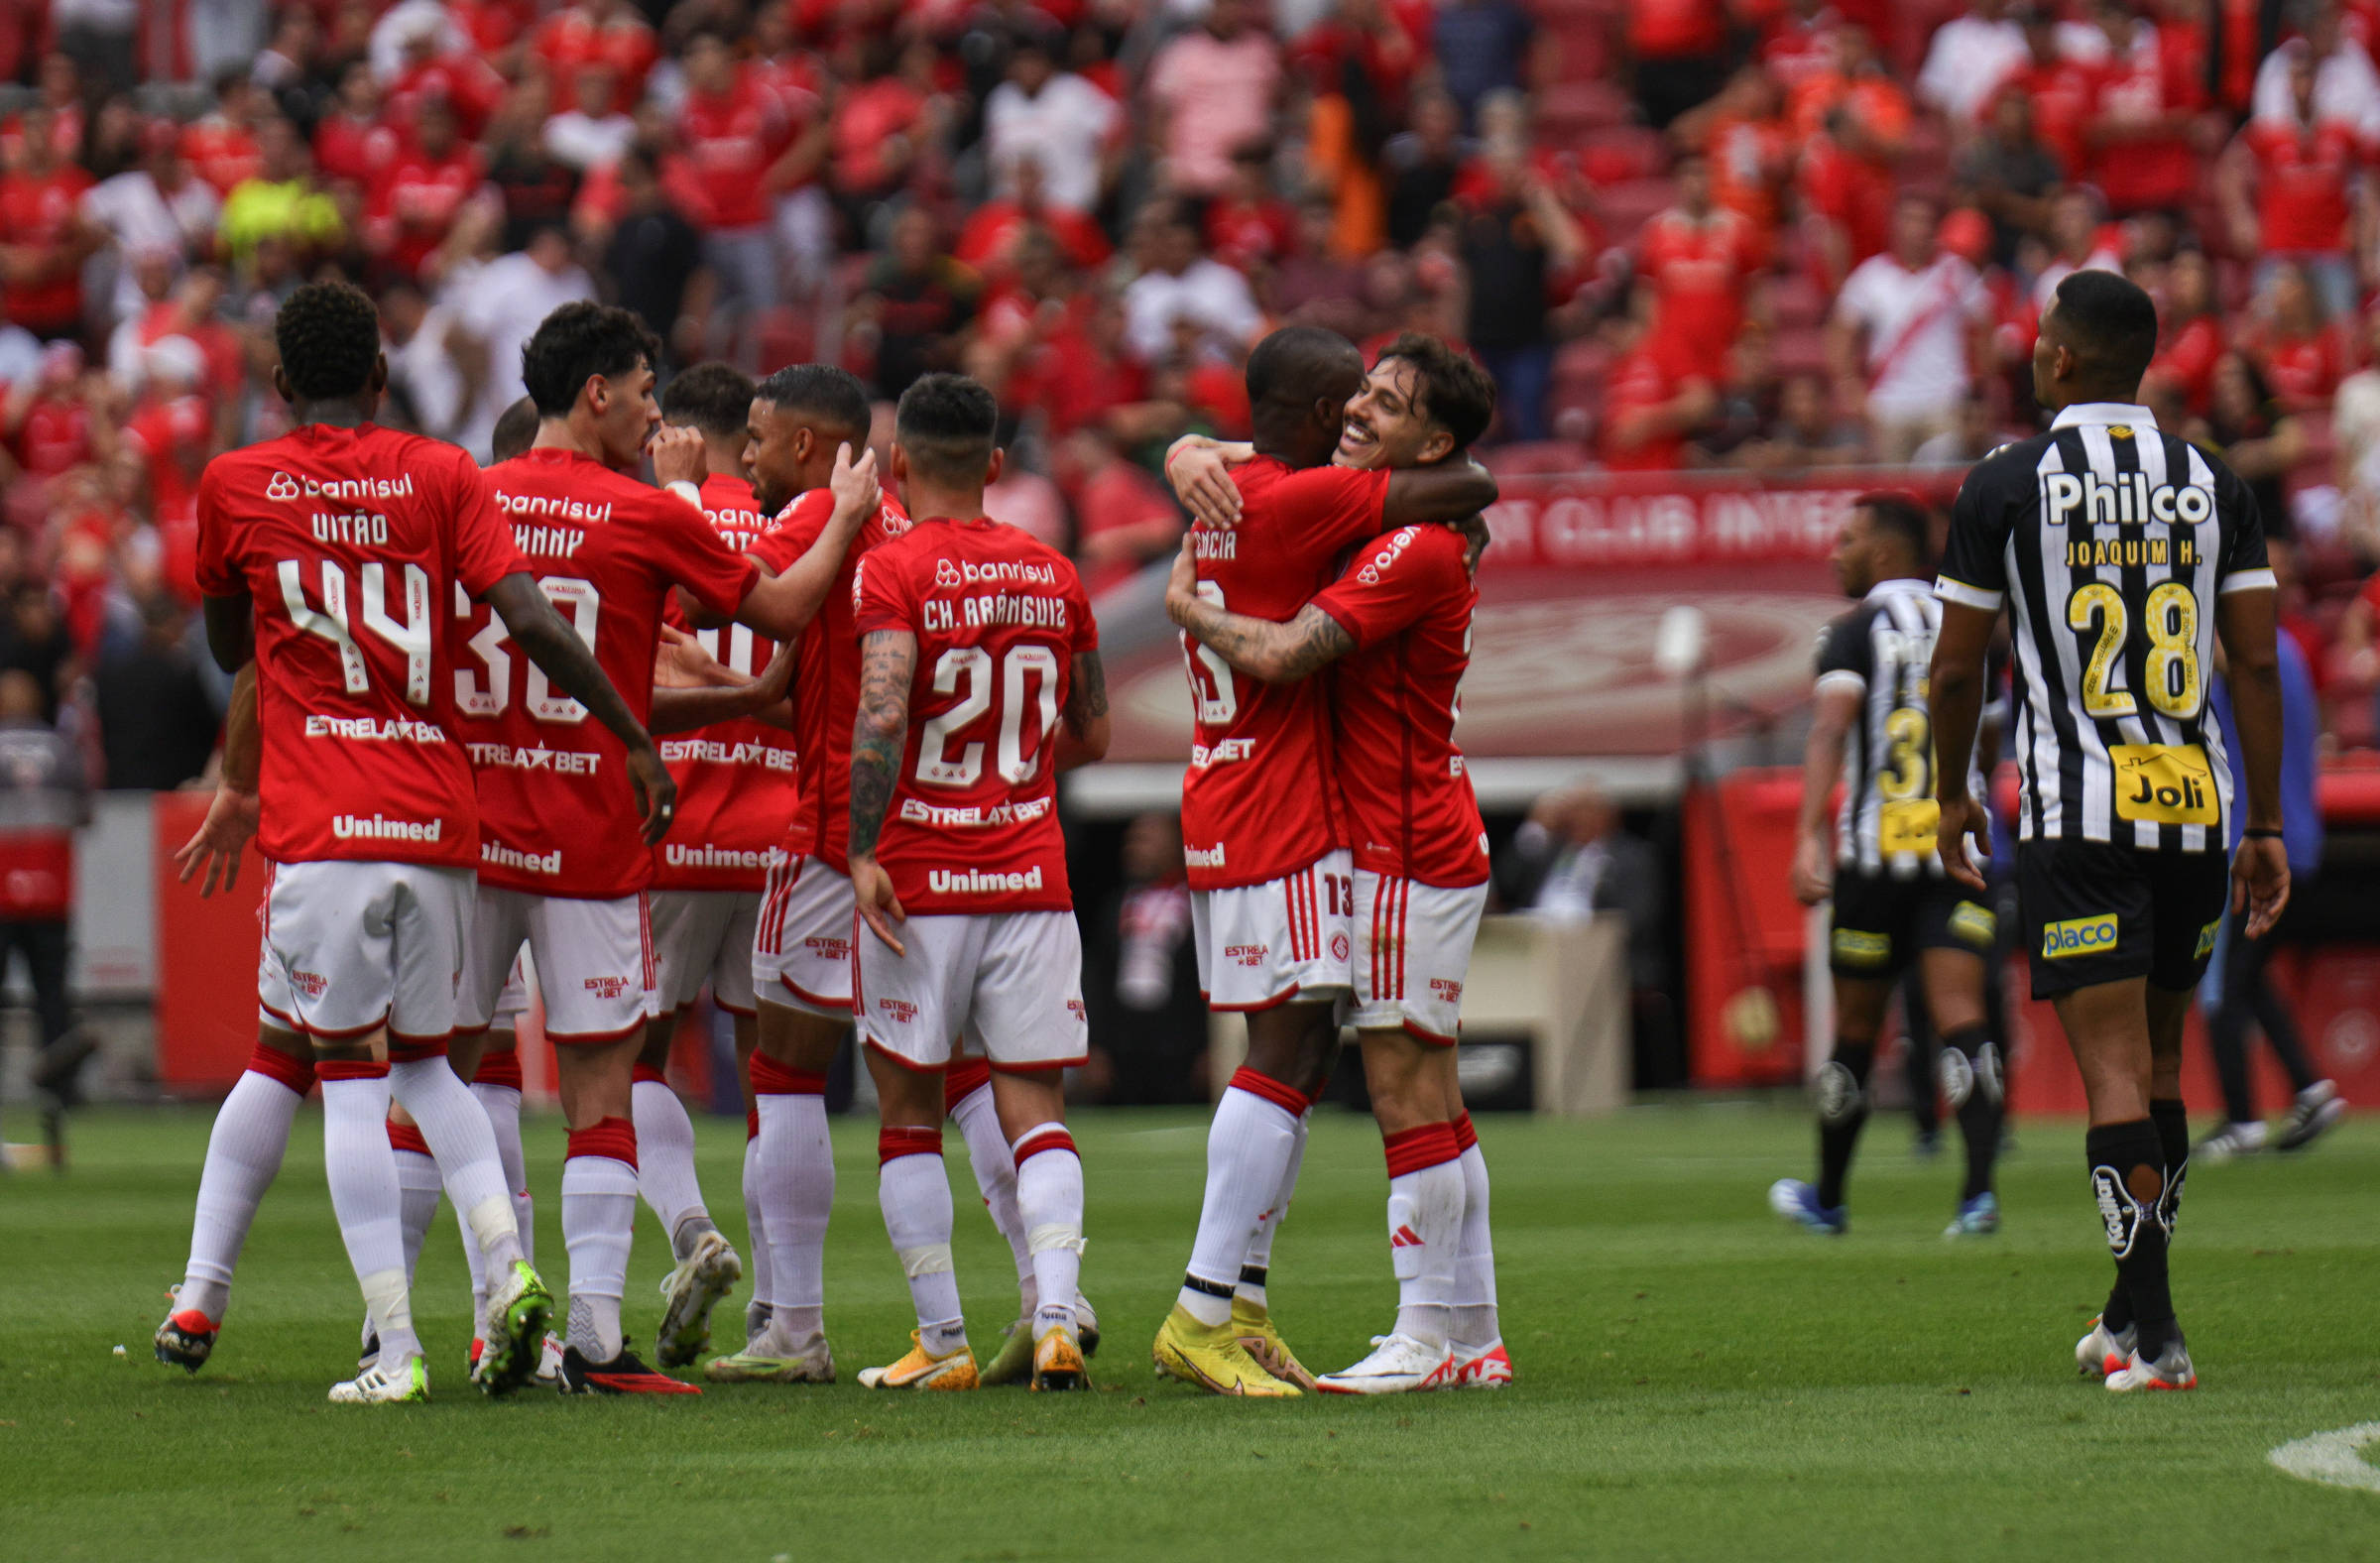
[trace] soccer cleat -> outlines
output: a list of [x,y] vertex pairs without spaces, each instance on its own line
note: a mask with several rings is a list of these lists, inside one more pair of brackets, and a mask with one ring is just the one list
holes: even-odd
[[1944,1237],[1949,1239],[1996,1235],[2000,1229],[2000,1213],[1994,1192],[1987,1191],[1962,1203],[1955,1219],[1945,1230]]
[[773,1304],[756,1298],[748,1303],[745,1317],[747,1348],[757,1341],[770,1324],[774,1313]]
[[494,1398],[509,1394],[531,1380],[536,1372],[545,1331],[554,1311],[553,1296],[532,1266],[517,1260],[502,1284],[492,1289],[481,1331],[481,1350],[474,1367],[474,1379],[484,1392]]
[[709,1345],[711,1311],[743,1275],[741,1259],[722,1234],[714,1230],[700,1234],[691,1253],[662,1279],[659,1288],[666,1305],[656,1336],[656,1357],[663,1368],[691,1364]]
[[2190,1390],[2198,1386],[2195,1370],[2183,1339],[2177,1333],[2154,1363],[2146,1362],[2136,1350],[2129,1354],[2127,1361],[2108,1372],[2104,1380],[2105,1388],[2113,1392]]
[[1317,1379],[1295,1356],[1269,1316],[1268,1310],[1235,1296],[1230,1327],[1242,1348],[1273,1378],[1309,1392],[1317,1388]]
[[1075,1301],[1078,1340],[1085,1359],[1096,1355],[1101,1338],[1096,1312],[1083,1294],[1078,1290]]
[[978,1386],[979,1377],[971,1350],[964,1345],[939,1358],[924,1352],[919,1331],[911,1331],[912,1349],[891,1366],[862,1369],[858,1377],[860,1384],[871,1389],[912,1389],[926,1391],[948,1391],[971,1390]]
[[1423,1391],[1453,1384],[1457,1371],[1451,1349],[1431,1346],[1399,1332],[1372,1338],[1374,1349],[1368,1357],[1347,1369],[1320,1377],[1318,1386],[1325,1392],[1337,1394],[1384,1394]]
[[655,1371],[627,1350],[625,1339],[620,1354],[606,1363],[592,1363],[574,1346],[564,1346],[561,1357],[558,1390],[564,1394],[678,1394],[699,1395],[701,1388]]
[[1840,1236],[1847,1232],[1847,1207],[1841,1206],[1830,1208],[1819,1205],[1815,1186],[1802,1180],[1786,1178],[1772,1184],[1768,1197],[1771,1208],[1775,1213],[1812,1233],[1828,1236]]
[[2076,1356],[2079,1374],[2103,1378],[2123,1367],[2133,1354],[2137,1333],[2131,1326],[2116,1332],[2107,1331],[2101,1318],[2093,1317],[2088,1333],[2077,1343]]
[[1178,1304],[1168,1314],[1151,1348],[1158,1373],[1218,1394],[1251,1397],[1297,1397],[1302,1391],[1298,1385],[1273,1375],[1246,1349],[1231,1323],[1210,1327],[1202,1324]]
[[2216,1164],[2263,1150],[2267,1142],[2267,1127],[2259,1121],[2224,1125],[2202,1138],[2191,1152],[2191,1162]]
[[999,1386],[1027,1381],[1032,1373],[1034,1353],[1029,1316],[1008,1327],[1004,1332],[1003,1342],[995,1357],[981,1367],[978,1382],[984,1386]]
[[208,1360],[220,1329],[219,1322],[208,1318],[195,1308],[172,1311],[157,1329],[154,1339],[155,1354],[160,1364],[180,1367],[193,1375]]
[[1452,1386],[1467,1389],[1499,1389],[1509,1386],[1513,1380],[1513,1368],[1503,1343],[1498,1339],[1487,1348],[1474,1351],[1458,1346],[1454,1347],[1455,1374]]
[[485,1345],[484,1337],[475,1336],[467,1350],[467,1365],[469,1376],[474,1383],[478,1381],[478,1365],[484,1353]]
[[1085,1362],[1076,1333],[1061,1327],[1051,1329],[1033,1344],[1032,1368],[1029,1388],[1034,1391],[1066,1391],[1087,1388],[1089,1383]]
[[393,1373],[386,1364],[376,1362],[373,1366],[360,1372],[355,1379],[334,1384],[328,1392],[329,1402],[344,1404],[425,1403],[430,1399],[425,1357],[416,1354],[409,1356]]
[[814,1335],[791,1356],[774,1356],[751,1347],[740,1353],[717,1357],[704,1366],[704,1378],[714,1383],[834,1383],[836,1380],[834,1362],[824,1334]]
[[548,1334],[541,1343],[537,1367],[532,1382],[541,1387],[560,1390],[562,1383],[563,1345],[558,1337]]
[[2275,1149],[2286,1152],[2305,1148],[2339,1121],[2347,1105],[2339,1095],[2333,1081],[2321,1080],[2300,1093],[2288,1116],[2287,1124],[2274,1142]]

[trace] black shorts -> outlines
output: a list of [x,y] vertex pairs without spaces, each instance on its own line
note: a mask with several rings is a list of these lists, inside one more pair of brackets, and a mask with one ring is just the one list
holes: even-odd
[[2230,865],[2223,852],[2155,852],[2090,842],[2043,840],[2018,843],[2016,859],[2022,945],[2031,965],[2033,998],[2048,999],[2089,986],[2143,977],[2162,990],[2184,993],[2196,987],[2205,971],[2227,903]]
[[1829,967],[1838,977],[1887,980],[1906,968],[1922,949],[1953,949],[1987,958],[1993,948],[1997,920],[1988,905],[1970,898],[1965,889],[1944,878],[1926,874],[1905,879],[1839,868],[1834,891]]

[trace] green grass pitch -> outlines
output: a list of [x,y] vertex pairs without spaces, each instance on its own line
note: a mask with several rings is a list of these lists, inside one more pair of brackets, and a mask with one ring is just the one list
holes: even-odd
[[[91,1114],[78,1123],[71,1176],[18,1175],[0,1189],[0,1559],[623,1558],[657,1563],[839,1559],[1410,1559],[1454,1563],[1492,1558],[2347,1558],[2380,1556],[2380,1494],[2308,1485],[2267,1465],[2274,1445],[2380,1416],[2373,1296],[2380,1291],[2380,1127],[2353,1122],[2309,1156],[2201,1169],[2188,1189],[2176,1288],[2204,1383],[2197,1394],[2117,1398],[2074,1375],[2070,1349],[2109,1278],[2071,1124],[2029,1124],[2002,1183],[2009,1227],[1997,1241],[1946,1244],[1956,1169],[1911,1159],[1904,1123],[1879,1120],[1852,1182],[1852,1234],[1833,1243],[1789,1232],[1763,1208],[1771,1178],[1806,1174],[1811,1134],[1798,1111],[1717,1104],[1639,1109],[1603,1124],[1487,1120],[1506,1335],[1520,1379],[1510,1391],[1272,1404],[1215,1400],[1154,1379],[1145,1353],[1186,1255],[1202,1184],[1203,1115],[1103,1113],[1078,1125],[1090,1189],[1086,1282],[1107,1331],[1091,1394],[872,1395],[853,1375],[906,1346],[907,1302],[876,1209],[872,1129],[840,1123],[828,1319],[844,1383],[830,1388],[744,1386],[663,1401],[482,1400],[465,1383],[466,1283],[450,1211],[432,1229],[416,1298],[437,1399],[424,1408],[332,1408],[323,1390],[351,1368],[359,1308],[321,1184],[318,1116],[307,1112],[251,1243],[215,1361],[194,1379],[156,1364],[148,1341],[180,1266],[209,1115],[195,1110]],[[1310,1366],[1348,1363],[1391,1317],[1376,1136],[1367,1121],[1326,1109],[1276,1260],[1275,1309]],[[959,1271],[979,1351],[1013,1313],[1011,1263],[978,1208],[955,1133]],[[741,1245],[739,1124],[701,1124],[702,1169],[714,1212]],[[544,1271],[559,1286],[558,1121],[530,1125]],[[641,1211],[628,1328],[651,1339],[660,1236]]]

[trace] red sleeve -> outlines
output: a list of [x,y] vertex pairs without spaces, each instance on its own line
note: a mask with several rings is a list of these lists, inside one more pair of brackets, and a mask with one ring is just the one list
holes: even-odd
[[1377,546],[1358,556],[1346,574],[1310,601],[1346,629],[1360,651],[1371,647],[1411,626],[1427,609],[1460,584],[1463,570],[1461,540],[1447,528],[1410,526],[1380,540]]
[[913,605],[897,558],[882,547],[862,557],[854,577],[853,590],[857,633],[862,636],[881,630],[915,632]]
[[221,499],[223,462],[212,462],[203,470],[196,498],[198,543],[195,576],[200,591],[206,596],[235,597],[250,591],[244,573],[231,555],[232,521],[224,514]]
[[1285,551],[1298,563],[1311,566],[1336,557],[1352,545],[1376,536],[1384,529],[1384,498],[1391,474],[1386,469],[1368,470],[1323,466],[1289,474],[1271,491],[1280,508],[1280,539]]
[[758,580],[758,570],[750,560],[729,548],[699,510],[671,494],[655,494],[651,507],[656,523],[653,533],[656,553],[654,563],[665,580],[684,587],[697,602],[716,614],[733,615]]
[[452,541],[454,578],[471,598],[478,599],[507,574],[529,571],[530,565],[516,546],[511,530],[504,522],[495,501],[492,486],[468,455],[458,450],[452,455],[455,529]]
[[1075,657],[1099,650],[1098,627],[1087,593],[1082,585],[1078,572],[1069,563],[1066,567],[1066,596],[1073,633],[1069,649]]
[[830,490],[818,489],[801,495],[780,518],[775,528],[755,541],[749,552],[774,574],[780,574],[803,555],[818,540],[832,516],[833,498]]

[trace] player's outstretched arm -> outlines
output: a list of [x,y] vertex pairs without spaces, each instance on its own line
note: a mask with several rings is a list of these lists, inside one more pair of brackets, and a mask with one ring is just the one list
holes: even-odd
[[1474,459],[1444,461],[1436,466],[1401,469],[1391,473],[1383,505],[1383,531],[1416,524],[1461,523],[1495,504],[1500,492],[1493,476]]
[[651,736],[597,663],[592,649],[561,619],[533,577],[524,569],[502,576],[484,595],[522,651],[567,695],[581,703],[626,746],[629,774],[648,844],[658,844],[673,818],[676,787],[659,759]]
[[1806,747],[1796,852],[1791,873],[1793,893],[1803,904],[1816,905],[1832,894],[1832,856],[1827,839],[1832,791],[1842,773],[1845,741],[1863,698],[1861,691],[1847,683],[1822,680],[1816,692],[1814,716]]
[[916,655],[916,636],[909,630],[872,630],[862,637],[861,689],[853,736],[849,812],[848,863],[859,913],[873,931],[899,956],[906,952],[894,929],[905,919],[888,873],[876,861],[877,846],[905,748],[909,693]]
[[775,725],[790,726],[790,713],[774,710],[785,705],[792,667],[791,643],[780,646],[759,678],[747,677],[719,662],[691,636],[664,624],[655,659],[653,700],[647,727],[655,735],[686,731],[744,717],[782,717]]
[[1059,775],[1105,758],[1109,745],[1111,730],[1108,695],[1101,656],[1096,650],[1079,653],[1073,660],[1068,696],[1054,744],[1053,770]]
[[2277,593],[2268,587],[2224,591],[2217,598],[2216,626],[2226,660],[2226,674],[2246,782],[2242,840],[2232,866],[2231,910],[2247,913],[2247,937],[2262,938],[2286,906],[2292,887],[2282,831],[2280,775],[2283,734],[2283,704],[2277,649]]
[[1286,624],[1235,614],[1198,594],[1191,540],[1186,537],[1167,583],[1166,606],[1170,619],[1238,670],[1276,684],[1301,680],[1356,649],[1352,635],[1332,616],[1310,603]]
[[203,871],[198,894],[210,898],[218,886],[228,894],[236,885],[243,848],[259,829],[260,813],[261,731],[257,719],[257,667],[252,661],[241,667],[234,680],[226,722],[218,789],[198,830],[176,854],[180,883],[186,884]]
[[1938,853],[1950,878],[1978,892],[1987,889],[1979,866],[1967,854],[1965,843],[1970,837],[1985,860],[1989,855],[1989,816],[1983,801],[1970,795],[1967,784],[1982,705],[1985,660],[1997,612],[1946,600],[1929,673],[1929,695],[1935,751],[1937,800],[1939,804]]
[[757,631],[780,642],[793,640],[811,622],[835,581],[854,537],[882,503],[875,452],[864,449],[855,458],[849,443],[839,447],[830,486],[836,500],[831,518],[813,545],[779,575],[762,577],[744,599],[735,619]]

